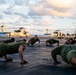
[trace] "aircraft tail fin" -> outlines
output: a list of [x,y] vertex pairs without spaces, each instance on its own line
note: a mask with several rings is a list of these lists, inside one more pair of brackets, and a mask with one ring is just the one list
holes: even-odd
[[6,32],[4,26],[2,24],[1,28],[2,32]]

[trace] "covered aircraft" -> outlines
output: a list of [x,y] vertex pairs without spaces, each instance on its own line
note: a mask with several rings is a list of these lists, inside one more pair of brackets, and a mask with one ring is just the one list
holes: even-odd
[[2,25],[1,28],[2,32],[1,33],[6,35],[6,37],[30,37],[30,36],[29,32],[25,31],[26,30],[22,27],[18,30],[16,30],[12,32],[6,32],[5,27],[4,29],[4,25]]

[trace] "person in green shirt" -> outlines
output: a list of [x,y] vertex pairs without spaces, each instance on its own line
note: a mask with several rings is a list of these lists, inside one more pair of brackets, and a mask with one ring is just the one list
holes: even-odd
[[10,43],[15,42],[15,38],[11,38],[4,40],[0,40],[0,44],[2,42],[6,43]]
[[59,46],[55,48],[51,51],[51,55],[54,61],[55,66],[57,64],[59,64],[62,63],[57,60],[57,55],[60,55],[62,57],[63,61],[67,63],[67,64],[76,65],[76,45],[63,45]]
[[5,57],[5,62],[12,61],[12,59],[7,57],[7,54],[12,54],[19,53],[20,61],[21,59],[21,64],[23,64],[28,63],[28,62],[24,60],[23,56],[23,52],[26,48],[26,40],[24,39],[20,42],[7,43],[9,44],[5,43],[2,43],[4,42],[0,43],[0,57],[4,57],[3,56]]
[[4,40],[3,42],[6,43],[10,43],[15,42],[15,38],[11,38],[11,39]]
[[33,46],[38,40],[40,46],[40,40],[36,34],[35,36],[30,39],[27,44],[29,46]]
[[51,45],[57,43],[57,46],[59,46],[59,40],[53,39],[52,38],[47,40],[46,41],[46,46],[53,46]]
[[64,43],[67,44],[75,44],[76,42],[76,40],[72,38],[70,38]]

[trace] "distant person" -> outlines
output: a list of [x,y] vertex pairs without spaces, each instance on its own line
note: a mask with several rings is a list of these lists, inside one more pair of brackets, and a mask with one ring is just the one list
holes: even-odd
[[62,63],[57,60],[57,55],[60,55],[62,57],[63,61],[67,63],[68,64],[70,64],[76,66],[76,45],[61,45],[63,46],[59,46],[55,48],[51,51],[51,55],[54,61],[55,66],[56,65]]
[[21,64],[25,64],[28,63],[28,62],[24,60],[23,56],[23,52],[26,48],[26,40],[24,39],[23,38],[22,42],[17,42],[9,43],[7,44],[2,42],[1,44],[0,42],[0,57],[1,57],[5,56],[5,60],[6,62],[11,61],[13,60],[11,58],[7,58],[6,54],[7,55],[8,54],[12,54],[19,53],[20,61],[21,59]]
[[15,42],[15,38],[11,38],[11,39],[4,40],[3,42],[6,43],[10,43]]
[[53,39],[50,39],[46,40],[46,46],[51,46],[56,43],[57,43],[57,46],[59,46],[59,40]]
[[76,39],[75,41],[73,38],[68,39],[65,43],[66,44],[75,44],[76,43]]
[[27,44],[29,45],[27,46],[32,46],[37,42],[39,42],[39,46],[40,44],[40,40],[36,34],[34,37],[29,40]]

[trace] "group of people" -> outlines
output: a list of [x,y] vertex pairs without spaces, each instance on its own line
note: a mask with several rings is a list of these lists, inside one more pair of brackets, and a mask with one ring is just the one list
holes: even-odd
[[[57,60],[57,55],[60,55],[64,61],[65,62],[67,63],[75,66],[76,64],[76,44],[75,46],[76,40],[72,39],[74,38],[69,38],[64,44],[64,45],[59,46],[59,40],[54,39],[50,39],[46,40],[46,46],[50,46],[48,45],[53,46],[51,45],[57,43],[57,47],[55,48],[51,51],[51,55],[54,61],[55,66],[57,64],[58,64],[62,63]],[[36,34],[35,37],[31,38],[28,43],[28,46],[30,46],[34,44],[35,42],[39,41],[39,45],[40,43],[40,41],[38,37],[37,36]]]
[[[26,48],[27,44],[29,46],[33,46],[38,40],[40,46],[40,40],[36,34],[33,38],[32,38],[27,42],[26,43],[26,39],[24,39],[20,42],[16,42],[15,39],[16,38],[12,38],[8,40],[4,40],[1,44],[0,42],[0,57],[4,57],[3,56],[5,57],[5,62],[13,61],[12,60],[12,59],[7,57],[7,54],[10,54],[19,53],[19,55],[21,62],[19,63],[24,64],[29,63],[25,60],[24,60],[23,56],[23,52]],[[62,63],[57,60],[57,55],[60,55],[65,62],[69,64],[76,65],[76,45],[71,45],[74,44],[75,44],[75,40],[71,38],[70,40],[69,38],[68,42],[67,40],[64,45],[59,46],[59,40],[51,39],[46,40],[45,45],[46,43],[46,47],[47,46],[57,43],[57,47],[56,47],[51,51],[51,55],[54,61],[54,64],[57,64]]]
[[[28,63],[28,62],[24,60],[23,56],[23,52],[26,48],[27,44],[29,46],[33,46],[38,40],[40,46],[40,40],[36,34],[33,38],[31,38],[26,44],[26,39],[24,39],[20,42],[16,42],[15,38],[8,39],[1,42],[0,45],[0,57],[4,57],[3,56],[5,57],[5,62],[13,61],[12,60],[12,59],[7,57],[7,54],[12,54],[19,53],[19,55],[21,62],[19,63],[24,64]],[[47,40],[46,42],[46,46],[48,44]],[[52,40],[50,41],[54,43]],[[51,42],[50,44],[52,44]],[[59,42],[58,41],[58,43],[59,43]]]
[[[29,40],[27,44],[28,46],[32,46],[37,42],[39,42],[39,46],[40,44],[40,40],[36,34],[34,37]],[[59,40],[53,39],[52,38],[47,40],[46,40],[45,44],[47,45],[45,46],[51,46],[56,43],[57,43],[57,46],[59,46]]]

